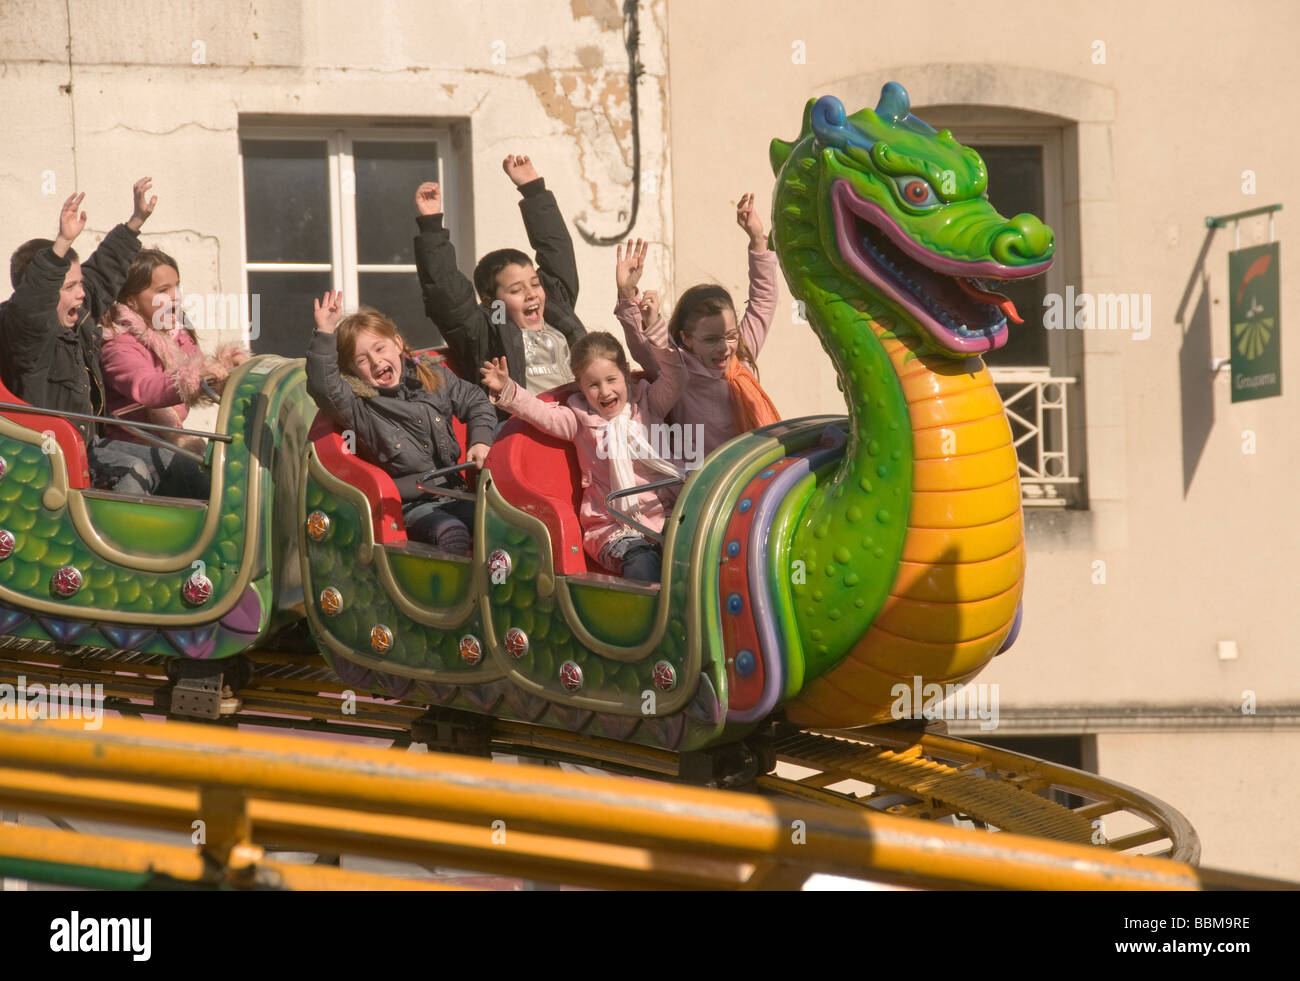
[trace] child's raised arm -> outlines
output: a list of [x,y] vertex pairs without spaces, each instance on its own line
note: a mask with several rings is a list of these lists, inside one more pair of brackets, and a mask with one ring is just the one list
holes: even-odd
[[548,433],[572,441],[580,430],[576,414],[566,405],[556,402],[544,402],[510,379],[507,358],[500,357],[484,361],[480,370],[483,383],[490,393],[492,403]]
[[141,249],[139,231],[155,209],[158,195],[151,195],[152,179],[144,176],[133,184],[133,212],[126,222],[111,229],[93,253],[82,263],[83,281],[86,294],[85,306],[95,320],[101,319],[113,305],[125,281],[129,268]]
[[520,207],[530,244],[535,251],[538,269],[549,277],[542,283],[548,292],[558,291],[561,298],[571,307],[576,303],[579,290],[579,280],[572,240],[553,193],[549,191],[528,156],[510,155],[503,162],[503,168],[522,195]]
[[335,331],[342,314],[342,293],[332,291],[324,294],[320,300],[314,300],[314,316],[316,327],[310,341],[306,357],[307,390],[319,408],[344,427],[354,427],[356,418],[355,407],[358,397],[342,379],[338,363],[337,343]]
[[740,333],[751,353],[757,358],[774,318],[778,300],[778,265],[775,255],[768,247],[764,226],[755,206],[753,193],[748,193],[741,196],[737,206],[737,222],[749,237],[749,285],[746,309],[739,325]]
[[459,269],[449,232],[443,225],[443,204],[440,186],[435,182],[424,182],[417,188],[415,196],[419,232],[414,241],[415,260],[426,313],[452,349],[457,369],[466,373],[488,356],[490,347],[490,326],[487,313],[479,303],[473,284]]
[[658,322],[662,330],[646,333],[653,358],[660,369],[658,376],[650,385],[649,396],[651,412],[663,420],[676,405],[687,384],[688,373],[679,348],[672,342],[661,317]]
[[653,382],[659,375],[659,367],[651,340],[652,334],[661,346],[667,339],[666,325],[658,314],[658,295],[652,290],[638,295],[637,285],[643,271],[648,245],[643,239],[627,242],[626,254],[622,243],[616,248],[616,281],[618,300],[614,313],[622,325],[630,353],[641,366],[647,378]]

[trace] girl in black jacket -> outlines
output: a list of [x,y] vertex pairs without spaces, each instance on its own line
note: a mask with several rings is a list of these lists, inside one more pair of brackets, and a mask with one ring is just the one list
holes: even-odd
[[[389,318],[367,307],[341,320],[342,293],[330,292],[314,303],[316,327],[307,352],[308,390],[318,406],[341,426],[355,434],[359,456],[391,475],[401,496],[407,537],[456,554],[469,554],[474,503],[427,495],[417,482],[422,474],[458,463],[460,450],[451,425],[454,415],[468,426],[467,461],[481,467],[492,442],[497,413],[481,389],[461,379],[442,366],[416,360]],[[438,485],[465,488],[462,476],[438,478]]]

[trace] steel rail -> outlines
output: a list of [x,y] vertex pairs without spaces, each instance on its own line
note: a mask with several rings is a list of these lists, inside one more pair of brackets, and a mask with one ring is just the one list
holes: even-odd
[[[707,860],[754,864],[756,885],[788,885],[817,871],[873,879],[983,888],[1188,889],[1199,886],[1195,870],[1183,864],[1004,833],[995,835],[873,814],[658,782],[564,773],[541,767],[507,767],[485,761],[432,754],[425,756],[186,724],[107,720],[102,731],[88,731],[69,720],[48,720],[36,725],[0,720],[0,765],[24,771],[198,790],[200,815],[207,823],[209,852],[221,862],[251,864],[249,798],[380,815],[447,822],[479,829],[481,849],[493,849],[488,829],[504,830]],[[346,851],[346,835],[339,830],[336,850]]]

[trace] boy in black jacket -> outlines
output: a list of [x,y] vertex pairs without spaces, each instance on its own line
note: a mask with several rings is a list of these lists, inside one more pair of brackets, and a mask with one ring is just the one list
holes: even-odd
[[[10,272],[15,294],[0,306],[0,358],[5,384],[15,396],[39,408],[102,416],[104,409],[104,387],[100,367],[101,319],[115,301],[132,262],[141,247],[139,231],[156,206],[157,196],[149,197],[150,177],[134,183],[134,212],[128,221],[113,228],[83,265],[71,245],[84,228],[87,214],[79,210],[85,193],[71,195],[61,209],[57,239],[30,239],[12,254]],[[163,448],[100,437],[98,423],[70,418],[85,440],[88,460],[95,485],[137,495],[160,493],[197,497],[207,496],[207,478],[194,463]]]
[[503,168],[521,193],[520,207],[529,241],[536,252],[536,268],[527,254],[515,249],[499,249],[484,256],[475,268],[473,284],[459,271],[448,231],[443,227],[441,193],[437,183],[425,182],[416,191],[419,233],[415,240],[415,256],[426,312],[448,343],[456,371],[465,379],[481,385],[479,366],[491,359],[506,356],[513,380],[535,395],[573,380],[569,365],[569,347],[587,333],[574,311],[578,288],[578,276],[571,238],[554,198],[527,156],[511,156],[504,159]]

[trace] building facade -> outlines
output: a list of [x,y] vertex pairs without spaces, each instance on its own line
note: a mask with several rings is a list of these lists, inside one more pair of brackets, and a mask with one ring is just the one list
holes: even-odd
[[[1300,750],[1300,672],[1296,668],[1293,559],[1300,537],[1287,515],[1300,460],[1286,378],[1297,366],[1296,344],[1282,345],[1283,396],[1232,404],[1229,373],[1210,366],[1228,352],[1227,250],[1268,240],[1267,217],[1215,232],[1204,218],[1282,202],[1272,233],[1290,228],[1287,167],[1299,146],[1288,92],[1290,47],[1300,16],[1287,2],[1126,4],[1107,0],[1071,12],[1015,0],[977,8],[933,0],[917,4],[729,4],[555,0],[541,3],[302,0],[268,5],[69,1],[0,4],[0,107],[8,135],[0,164],[7,247],[54,230],[61,201],[74,189],[88,192],[82,250],[130,213],[132,179],[152,175],[160,201],[143,239],[175,255],[207,345],[242,334],[258,350],[300,356],[311,330],[311,297],[331,287],[390,312],[415,342],[433,342],[411,273],[415,185],[440,179],[463,270],[489,248],[526,245],[513,190],[500,165],[506,153],[531,154],[575,232],[582,288],[577,310],[589,328],[614,328],[613,245],[626,228],[653,244],[644,284],[674,295],[695,282],[719,282],[743,296],[746,238],[733,219],[736,199],[749,190],[770,207],[769,140],[794,136],[806,100],[833,93],[851,110],[875,105],[883,82],[903,83],[918,115],[984,152],[995,206],[1038,213],[1057,231],[1056,267],[1018,300],[1028,322],[1008,351],[992,359],[1020,444],[1029,554],[1024,626],[1017,645],[978,679],[1000,689],[998,739],[1058,739],[1056,755],[1158,795],[1185,813],[1202,834],[1205,864],[1300,879],[1300,857],[1285,826],[1300,789],[1288,760]],[[843,411],[831,366],[785,293],[759,365],[765,386],[786,416]],[[1112,321],[1080,330],[1044,330],[1044,313],[1084,295],[1111,299]],[[1297,309],[1295,266],[1282,248],[1282,308]],[[636,27],[635,67],[626,43]]]

